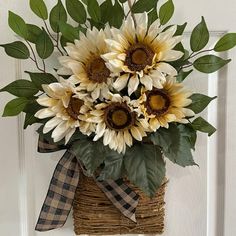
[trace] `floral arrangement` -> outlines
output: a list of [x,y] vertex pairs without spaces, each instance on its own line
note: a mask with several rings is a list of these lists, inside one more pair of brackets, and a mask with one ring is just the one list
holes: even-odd
[[[132,2],[128,0],[104,0],[101,5],[95,0],[66,0],[65,5],[59,0],[49,13],[44,0],[29,0],[31,9],[42,21],[43,27],[27,23],[15,13],[9,11],[9,26],[23,40],[1,45],[9,56],[19,59],[30,59],[35,63],[37,71],[27,71],[30,80],[22,79],[13,82],[1,89],[1,92],[7,92],[17,97],[6,104],[3,116],[15,116],[22,112],[26,114],[24,128],[36,123],[42,124],[38,130],[39,134],[50,143],[64,146],[71,149],[90,175],[96,175],[99,180],[127,178],[149,196],[153,196],[163,182],[165,175],[165,158],[182,167],[196,165],[192,153],[195,147],[197,132],[203,132],[211,135],[217,130],[199,115],[215,97],[209,97],[190,90],[182,83],[194,70],[205,73],[215,72],[231,61],[220,57],[214,53],[228,50],[236,46],[236,33],[228,33],[219,40],[212,49],[206,49],[210,36],[204,17],[192,31],[190,41],[191,50],[187,50],[182,41],[186,23],[182,25],[167,25],[174,12],[173,0],[167,0],[163,5],[159,6],[158,0],[140,0]],[[58,57],[59,66],[55,69],[47,67],[47,60],[52,54]]]

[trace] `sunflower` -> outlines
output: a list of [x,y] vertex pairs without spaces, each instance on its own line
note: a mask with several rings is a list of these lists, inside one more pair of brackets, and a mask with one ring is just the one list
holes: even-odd
[[34,116],[40,119],[52,118],[46,122],[43,129],[43,133],[47,133],[53,130],[52,135],[54,142],[57,142],[65,138],[65,142],[66,144],[79,126],[81,132],[86,135],[90,135],[94,130],[93,124],[86,122],[87,113],[91,108],[92,104],[87,94],[79,93],[76,90],[75,86],[71,83],[61,78],[59,83],[52,83],[48,85],[43,85],[43,88],[47,96],[41,97],[36,100],[40,105],[45,107],[37,112]]
[[107,62],[107,66],[113,73],[117,74],[118,77],[112,86],[117,90],[120,91],[128,85],[128,94],[131,95],[138,87],[139,83],[143,84],[147,90],[151,90],[153,87],[162,88],[162,82],[165,81],[165,76],[170,75],[175,76],[177,73],[174,67],[171,66],[168,62],[177,60],[183,56],[183,53],[172,49],[180,42],[182,38],[181,36],[174,36],[177,26],[173,26],[161,33],[160,23],[158,19],[148,28],[148,18],[146,13],[143,13],[137,21],[137,25],[136,28],[133,20],[130,16],[124,22],[120,30],[118,29],[111,29],[112,37],[111,39],[106,39],[106,43],[108,44],[110,51],[101,57]]
[[108,52],[107,46],[104,40],[110,35],[109,33],[110,31],[108,27],[105,28],[107,29],[98,31],[95,27],[92,30],[88,29],[86,35],[82,34],[81,33],[80,40],[75,40],[75,44],[70,43],[69,42],[65,48],[69,56],[63,56],[59,58],[59,62],[62,64],[63,68],[59,69],[58,73],[63,74],[72,75],[70,78],[73,82],[79,84],[79,90],[84,89],[91,93],[92,98],[95,100],[99,98],[101,99],[106,97],[108,93],[110,86],[112,82],[111,75],[110,71],[105,64],[105,61],[101,57],[101,55]]
[[192,103],[190,97],[192,93],[185,88],[182,83],[176,82],[176,77],[167,77],[162,89],[154,88],[151,90],[142,89],[141,95],[136,106],[139,111],[139,113],[143,115],[146,119],[149,124],[151,131],[156,131],[159,127],[163,127],[167,128],[169,127],[168,123],[173,122],[188,123],[187,117],[194,116],[194,112],[186,107]]
[[148,127],[148,123],[143,119],[138,119],[137,114],[133,109],[131,101],[129,97],[122,97],[118,94],[114,95],[110,95],[111,98],[105,102],[96,105],[94,110],[90,112],[91,116],[94,116],[86,120],[92,122],[96,123],[96,127],[94,141],[96,141],[102,137],[103,137],[103,144],[108,145],[111,149],[115,150],[119,153],[125,153],[126,145],[130,147],[133,143],[133,138],[139,141],[146,135],[145,129],[146,131]]

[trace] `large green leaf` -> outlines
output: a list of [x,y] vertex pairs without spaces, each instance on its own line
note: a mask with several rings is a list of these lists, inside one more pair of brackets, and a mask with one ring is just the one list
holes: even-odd
[[148,26],[149,26],[155,21],[158,19],[158,15],[157,10],[155,7],[153,10],[148,13]]
[[101,20],[104,24],[108,22],[109,22],[112,17],[113,12],[112,11],[113,5],[111,0],[107,0],[103,2],[100,7],[101,11]]
[[6,54],[14,58],[21,59],[28,59],[30,57],[30,53],[28,48],[27,47],[24,43],[20,41],[16,41],[8,44],[0,45],[1,48],[2,46],[5,50]]
[[195,94],[194,94],[189,98],[193,101],[192,102],[188,107],[190,109],[196,113],[196,114],[202,112],[208,105],[211,101],[217,98],[216,96],[214,97],[209,97],[205,95],[197,93]]
[[124,17],[124,11],[122,7],[119,3],[118,0],[115,0],[115,3],[110,14],[111,14],[111,18],[109,20],[110,26],[113,26],[117,28],[121,28],[120,27],[122,24]]
[[96,22],[100,22],[101,20],[101,10],[99,5],[97,1],[98,0],[89,0],[88,3],[87,9],[89,14],[93,21],[94,20]]
[[18,97],[25,97],[29,98],[36,94],[38,91],[38,90],[33,83],[27,80],[17,80],[9,84],[0,90],[0,92],[6,91],[7,92]]
[[199,117],[195,119],[192,123],[192,127],[196,130],[197,130],[201,132],[208,133],[208,136],[210,136],[215,133],[216,129],[215,127],[214,127],[210,124],[204,119],[201,117]]
[[43,0],[30,0],[30,7],[33,12],[39,17],[44,20],[47,20],[48,18],[48,13],[46,5]]
[[158,0],[140,0],[136,2],[132,7],[132,12],[135,13],[142,13],[146,11],[147,12],[148,12],[155,7],[158,1]]
[[178,128],[180,132],[182,135],[182,136],[186,137],[186,138],[189,142],[191,146],[192,149],[195,150],[195,146],[197,138],[197,133],[195,129],[193,128],[191,124],[182,124],[178,125]]
[[194,162],[193,157],[191,151],[192,145],[186,137],[186,136],[182,131],[182,129],[178,126],[174,124],[171,124],[168,129],[162,128],[158,129],[155,133],[151,134],[150,137],[153,143],[156,145],[160,146],[163,150],[165,156],[174,163],[175,163],[183,167],[195,165],[197,164]]
[[206,73],[212,73],[219,70],[221,68],[227,64],[231,61],[231,59],[225,60],[217,56],[213,55],[206,55],[202,57],[201,57],[196,60],[195,60],[193,64],[194,68],[201,72]]
[[29,75],[31,80],[38,89],[43,91],[42,86],[42,84],[48,84],[56,82],[58,82],[57,80],[52,74],[48,73],[35,73],[26,71]]
[[181,70],[176,77],[177,81],[179,82],[183,82],[185,79],[186,78],[193,72],[193,69],[192,69],[188,71],[185,71]]
[[236,33],[229,33],[225,35],[216,43],[216,44],[214,48],[215,51],[218,52],[226,51],[230,49],[231,49],[236,46]]
[[9,14],[8,23],[10,27],[15,33],[23,38],[27,38],[28,34],[28,30],[27,26],[25,22],[21,17],[14,13],[10,11],[9,10]]
[[50,37],[44,29],[40,35],[39,35],[37,40],[36,43],[36,50],[40,58],[45,59],[49,57],[50,57],[54,50],[54,45]]
[[167,2],[160,7],[159,16],[161,24],[163,25],[165,24],[170,20],[174,13],[174,5],[172,0],[168,0]]
[[64,22],[60,22],[59,26],[60,30],[60,31],[65,39],[67,39],[67,42],[74,42],[75,39],[79,39],[79,32],[77,28],[75,28],[71,25]]
[[54,32],[58,33],[59,31],[59,23],[62,22],[67,22],[67,14],[65,8],[62,3],[61,0],[58,0],[58,3],[53,8],[50,13],[50,17],[49,17],[51,28],[52,28]]
[[72,18],[72,19],[81,24],[83,24],[85,23],[87,18],[86,17],[86,11],[84,5],[78,0],[66,0],[66,7],[69,14]]
[[28,32],[27,40],[30,42],[35,43],[36,43],[37,40],[39,36],[42,32],[42,31],[38,26],[31,24],[27,24]]
[[2,116],[4,117],[9,116],[16,116],[21,112],[22,112],[24,108],[28,102],[28,99],[26,98],[20,97],[22,98],[16,98],[7,103],[4,109],[4,112]]
[[191,48],[193,52],[195,52],[199,51],[204,48],[207,44],[209,40],[209,33],[204,17],[202,17],[202,19],[200,23],[195,27],[191,35],[190,42]]
[[165,175],[166,170],[165,167],[165,163],[163,159],[162,154],[160,150],[157,146],[146,144],[134,144],[131,148],[127,149],[124,159],[125,166],[127,174],[129,179],[133,184],[137,186],[149,196],[151,197],[155,196],[156,191],[160,187],[163,182]]

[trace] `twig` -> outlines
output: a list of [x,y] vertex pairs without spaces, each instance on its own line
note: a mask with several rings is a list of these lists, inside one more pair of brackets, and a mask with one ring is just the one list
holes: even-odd
[[57,42],[57,38],[56,40],[50,32],[47,24],[45,20],[43,21],[47,32],[52,39],[53,40],[56,42]]
[[42,60],[43,66],[44,69],[42,70],[46,71],[45,59],[44,61],[44,59]]
[[202,53],[210,52],[214,50],[215,49],[206,49],[208,50],[204,50],[194,54],[195,53],[190,54],[189,58],[187,59],[190,59]]
[[[129,10],[130,8],[131,17],[132,17],[134,22],[135,28],[137,27],[137,23],[134,13],[133,14],[132,9],[133,3],[132,5],[132,0],[128,0]],[[135,1],[134,2],[135,4]]]

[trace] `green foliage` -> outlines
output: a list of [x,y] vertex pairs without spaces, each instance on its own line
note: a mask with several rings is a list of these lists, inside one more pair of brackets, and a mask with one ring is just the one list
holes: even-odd
[[45,59],[49,57],[50,57],[54,50],[54,45],[50,37],[44,29],[43,29],[42,33],[38,36],[38,38],[36,42],[36,50],[40,58]]
[[58,3],[53,8],[50,13],[50,17],[49,18],[51,27],[54,32],[58,33],[59,31],[59,23],[62,22],[67,22],[67,14],[65,9],[61,1],[62,0],[58,0]]
[[162,147],[165,156],[174,163],[175,163],[183,167],[189,166],[196,165],[196,164],[193,159],[192,153],[191,152],[191,148],[193,148],[192,142],[189,141],[189,135],[186,135],[186,132],[183,132],[183,128],[174,124],[170,124],[169,128],[168,129],[162,128],[158,129],[155,133],[151,134],[150,137],[153,143],[158,146]]
[[13,58],[22,59],[28,59],[30,57],[30,53],[28,48],[27,47],[23,42],[19,41],[17,41],[7,44],[0,45],[0,47],[2,47],[4,48],[7,55],[13,57]]
[[158,15],[157,10],[155,7],[153,10],[148,13],[148,25],[150,26],[152,23],[158,19]]
[[193,64],[194,68],[201,72],[206,73],[212,73],[219,70],[221,68],[227,64],[231,61],[231,59],[225,60],[217,56],[213,55],[206,55],[202,57],[201,57],[196,60],[195,60]]
[[137,186],[149,196],[151,197],[155,196],[156,191],[160,187],[163,182],[165,175],[166,171],[165,167],[165,163],[162,156],[161,150],[157,146],[146,144],[137,144],[137,143],[127,150],[124,158],[124,162],[128,177],[131,182]]
[[27,80],[23,80],[17,80],[9,84],[0,90],[0,92],[6,91],[7,92],[18,97],[23,97],[30,98],[38,92],[38,90],[35,85],[31,82]]
[[113,13],[112,11],[113,5],[111,0],[107,0],[103,2],[100,7],[101,11],[101,20],[104,24],[110,21],[111,18]]
[[67,41],[68,42],[74,42],[75,39],[79,39],[79,32],[77,28],[75,28],[69,24],[62,22],[61,21],[59,25],[60,31],[64,37]]
[[216,44],[214,48],[214,51],[219,52],[226,51],[231,49],[236,46],[236,33],[229,33],[225,35],[216,43]]
[[181,35],[182,35],[187,25],[187,22],[186,22],[182,25],[177,25],[177,29],[174,35],[176,36]]
[[42,31],[38,26],[31,24],[27,24],[28,31],[28,35],[26,39],[27,40],[30,42],[35,44],[37,40],[37,39],[42,32]]
[[9,116],[16,116],[21,112],[22,112],[28,102],[28,99],[23,97],[19,98],[16,98],[7,103],[4,109],[4,112],[2,116],[4,117]]
[[86,22],[87,16],[85,8],[83,4],[78,0],[66,0],[66,7],[69,14],[73,20],[81,24],[84,24]]
[[215,127],[214,127],[210,124],[204,119],[201,117],[196,118],[192,123],[191,122],[193,128],[196,130],[200,131],[201,132],[208,133],[208,136],[210,136],[215,133],[216,129]]
[[191,49],[194,52],[200,51],[202,49],[206,46],[209,40],[209,33],[204,17],[202,17],[202,19],[200,23],[195,27],[191,35],[190,41]]
[[119,0],[120,3],[124,3],[128,0]]
[[90,0],[88,1],[87,10],[92,20],[96,22],[100,22],[101,20],[101,10],[99,5],[97,1],[98,0]]
[[58,82],[56,78],[51,74],[47,73],[35,73],[26,71],[26,73],[28,73],[32,82],[34,83],[35,87],[42,91],[43,91],[42,86],[42,84],[48,84],[56,82]]
[[209,97],[205,95],[197,93],[195,94],[194,94],[189,98],[193,101],[192,102],[187,108],[191,109],[193,111],[197,114],[203,111],[208,105],[211,101],[217,98],[218,97]]
[[119,27],[121,26],[125,15],[124,11],[122,7],[119,3],[118,0],[115,0],[115,3],[113,7],[112,6],[112,11],[110,12],[111,16],[111,18],[109,20],[110,26],[113,26],[117,28],[121,28]]
[[195,129],[193,128],[191,124],[184,124],[186,125],[181,124],[179,126],[178,124],[178,129],[179,129],[181,134],[188,140],[192,149],[195,150],[195,146],[197,138],[197,133]]
[[48,13],[46,5],[43,0],[30,0],[30,7],[33,12],[39,17],[44,20],[47,20],[48,18]]
[[14,13],[10,11],[9,10],[9,14],[8,23],[10,27],[16,34],[25,39],[26,37],[27,39],[28,34],[28,30],[27,26],[25,22],[21,17]]
[[154,8],[155,7],[156,7],[158,0],[140,0],[136,2],[132,7],[132,12],[135,13],[142,13],[146,11],[147,12],[148,12]]
[[159,15],[160,21],[161,24],[164,25],[170,20],[174,13],[174,5],[172,0],[168,0],[167,2],[160,7]]
[[183,82],[193,71],[193,69],[192,69],[188,71],[185,71],[181,70],[176,77],[176,80],[179,82]]

